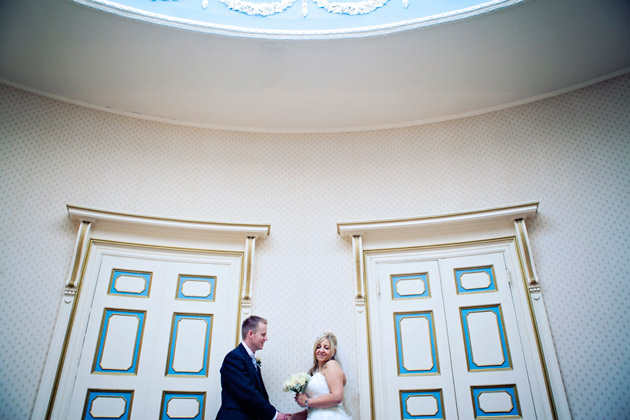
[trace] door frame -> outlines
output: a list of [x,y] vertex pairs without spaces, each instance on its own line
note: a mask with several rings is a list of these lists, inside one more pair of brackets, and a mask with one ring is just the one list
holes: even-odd
[[381,384],[376,384],[374,371],[380,368],[380,362],[373,355],[372,350],[377,339],[372,332],[377,323],[370,319],[369,302],[369,281],[374,278],[374,261],[385,256],[413,250],[438,258],[467,249],[497,247],[505,249],[516,268],[512,274],[514,308],[518,311],[519,329],[524,322],[520,333],[524,351],[528,353],[526,362],[532,386],[541,391],[534,398],[537,415],[544,419],[570,419],[570,412],[549,326],[525,223],[526,219],[535,217],[539,203],[533,202],[489,209],[406,219],[337,223],[337,231],[342,238],[352,240],[355,270],[355,314],[357,329],[357,352],[359,392],[360,396],[359,409],[361,420],[383,418],[382,414],[376,412],[374,399]]
[[86,317],[90,310],[91,296],[89,292],[95,285],[85,283],[97,280],[88,274],[93,268],[89,267],[99,245],[104,246],[127,247],[131,249],[150,249],[186,254],[198,258],[219,256],[236,264],[240,269],[240,283],[238,289],[238,300],[235,304],[235,315],[234,342],[238,345],[241,320],[251,314],[251,307],[255,244],[269,235],[271,225],[226,223],[186,220],[121,213],[67,205],[68,217],[79,225],[72,260],[43,374],[31,419],[64,419],[68,406],[67,391],[71,392],[82,342],[82,333],[85,329]]

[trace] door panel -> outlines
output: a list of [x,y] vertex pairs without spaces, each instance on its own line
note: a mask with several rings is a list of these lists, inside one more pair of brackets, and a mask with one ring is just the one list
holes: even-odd
[[219,410],[220,378],[218,373],[223,356],[229,351],[235,340],[234,316],[240,277],[240,264],[212,258],[201,261],[157,253],[131,257],[112,253],[101,256],[93,296],[86,296],[92,303],[71,400],[69,418],[86,419],[111,418],[137,419],[154,418],[174,418],[203,419],[207,412],[211,417]]
[[374,342],[372,352],[380,359],[374,363],[376,386],[375,411],[389,419],[429,419],[536,418],[512,297],[504,252],[422,260],[420,253],[410,252],[403,257],[384,258],[376,263],[376,281],[369,291],[376,299],[370,301],[370,313],[377,317],[379,331],[373,331]]

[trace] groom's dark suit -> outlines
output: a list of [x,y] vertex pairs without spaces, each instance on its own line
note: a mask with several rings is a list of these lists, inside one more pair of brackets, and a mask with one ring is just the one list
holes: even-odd
[[222,390],[221,394],[222,404],[215,420],[272,420],[276,414],[276,410],[269,402],[267,393],[259,370],[254,365],[250,356],[241,342],[238,347],[227,354],[220,369]]

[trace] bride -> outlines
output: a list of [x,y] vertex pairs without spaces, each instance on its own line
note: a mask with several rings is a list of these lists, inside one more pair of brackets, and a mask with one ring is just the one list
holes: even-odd
[[316,339],[313,352],[314,362],[313,366],[308,372],[312,377],[303,393],[298,393],[294,396],[297,404],[307,409],[291,414],[291,420],[349,420],[353,419],[345,411],[343,407],[344,389],[346,378],[341,366],[335,358],[337,351],[337,339],[333,333],[327,332]]

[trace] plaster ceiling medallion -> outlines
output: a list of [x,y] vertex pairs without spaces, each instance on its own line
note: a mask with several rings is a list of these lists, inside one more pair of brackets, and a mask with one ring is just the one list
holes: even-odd
[[518,3],[524,0],[494,0],[483,2],[476,0],[457,0],[446,2],[419,0],[300,0],[282,0],[272,1],[250,0],[72,0],[75,2],[129,17],[197,31],[238,35],[300,37],[368,35],[372,33],[384,33],[442,23],[482,14]]

